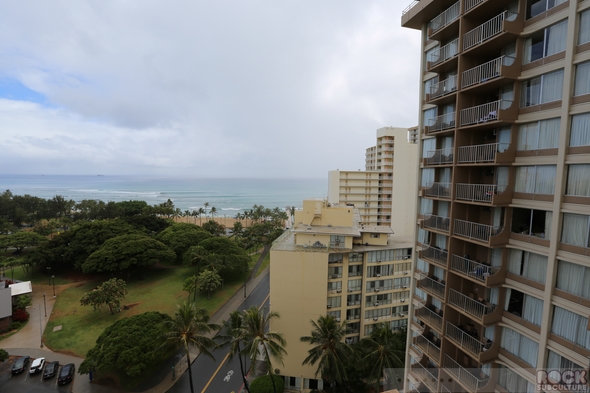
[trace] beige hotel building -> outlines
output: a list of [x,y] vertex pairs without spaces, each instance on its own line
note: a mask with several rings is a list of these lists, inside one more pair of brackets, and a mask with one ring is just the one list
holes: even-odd
[[[420,116],[420,184],[418,193],[416,255],[413,276],[410,333],[406,367],[405,392],[536,392],[538,371],[588,369],[590,352],[590,97],[590,0],[422,0],[411,3],[402,13],[401,26],[421,31]],[[558,372],[550,375],[557,383]]]

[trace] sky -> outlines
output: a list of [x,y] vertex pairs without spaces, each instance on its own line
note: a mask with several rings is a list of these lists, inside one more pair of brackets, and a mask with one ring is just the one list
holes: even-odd
[[27,2],[0,0],[0,174],[121,174],[220,178],[250,177],[323,178],[332,169],[351,170],[364,169],[365,149],[375,144],[375,131],[383,126],[410,127],[418,124],[419,32],[401,27],[401,13],[411,0],[306,0],[163,1],[141,0],[61,1],[31,0]]

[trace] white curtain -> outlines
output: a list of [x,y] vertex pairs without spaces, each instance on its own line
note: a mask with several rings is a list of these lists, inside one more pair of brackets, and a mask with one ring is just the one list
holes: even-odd
[[436,266],[434,268],[433,275],[437,278],[441,280],[444,280],[444,269],[440,267]]
[[566,190],[566,195],[586,196],[590,196],[590,164],[578,164],[574,165],[568,165],[568,174]]
[[489,326],[484,328],[484,337],[490,340],[490,341],[494,341],[495,337],[495,326]]
[[491,251],[491,255],[490,260],[492,268],[493,267],[501,267],[502,263],[502,257],[503,249],[501,248],[493,248]]
[[498,189],[498,193],[500,193],[504,192],[508,184],[509,174],[509,168],[507,167],[499,167],[497,168],[496,169],[496,178]]
[[423,144],[422,157],[425,158],[429,158],[433,156],[435,154],[433,153],[436,149],[436,138],[429,138],[431,139],[427,139],[423,140]]
[[558,145],[560,126],[560,118],[549,119],[540,121],[539,124],[538,149],[558,148]]
[[441,168],[439,174],[439,182],[444,183],[450,183],[451,181],[451,168]]
[[578,45],[580,45],[590,41],[590,10],[587,10],[581,13],[580,12],[580,17],[578,29]]
[[432,305],[439,309],[442,309],[442,302],[440,300],[433,297],[432,298],[432,302],[431,300]]
[[501,343],[501,347],[524,361],[534,367],[536,368],[538,352],[538,343],[507,327],[503,327]]
[[449,217],[449,202],[441,201],[439,201],[438,204],[436,216],[437,215],[441,217]]
[[421,228],[418,228],[418,234],[417,238],[418,242],[425,245],[430,245],[429,232]]
[[493,287],[495,288],[491,288],[490,293],[489,302],[492,304],[497,306],[499,301],[499,288],[497,287]]
[[426,99],[426,95],[432,93],[431,90],[431,86],[438,83],[438,76],[433,78],[432,78],[425,81],[424,84],[424,99]]
[[517,145],[517,150],[521,151],[526,150],[534,150],[538,148],[539,131],[539,122],[534,122],[532,123],[522,124],[519,128],[518,140]]
[[566,19],[554,25],[553,25],[546,29],[546,47],[545,56],[548,56],[564,51],[566,46],[567,38],[567,19]]
[[586,61],[588,62],[581,63],[576,66],[575,80],[574,87],[574,96],[577,96],[590,93],[590,61]]
[[427,168],[421,170],[421,175],[422,173],[421,180],[421,186],[424,187],[431,187],[434,181],[435,172],[434,168]]
[[516,168],[516,176],[515,187],[514,192],[530,193],[534,193],[535,189],[535,182],[536,168],[538,167],[532,166],[521,166]]
[[545,165],[543,166],[537,166],[536,171],[534,193],[539,194],[547,194],[549,195],[554,193],[555,183],[556,169],[556,165]]
[[424,215],[431,214],[432,214],[433,205],[433,201],[432,199],[424,198],[420,198],[420,214]]
[[541,91],[542,77],[538,77],[522,83],[521,100],[521,107],[527,107],[537,105],[541,103],[540,99]]
[[424,272],[429,272],[429,263],[428,263],[423,260],[419,258],[417,260],[416,268]]
[[541,95],[541,103],[545,103],[550,102],[557,101],[562,99],[563,81],[564,73],[563,69],[542,75],[543,83]]
[[493,210],[493,214],[492,221],[493,219],[492,225],[498,227],[502,224],[502,216],[503,208],[501,207],[494,207]]
[[590,268],[585,267],[574,263],[558,260],[558,267],[556,287],[562,290],[587,299],[590,299]]
[[523,256],[523,250],[511,249],[510,250],[508,267],[508,271],[514,274],[520,275],[521,273],[522,262]]
[[527,64],[531,62],[532,60],[532,43],[533,37],[529,37],[525,39],[524,44],[524,53],[523,64]]
[[431,125],[430,120],[436,117],[437,115],[437,111],[436,107],[435,107],[423,111],[423,123],[426,127],[427,126]]
[[543,301],[534,297],[524,294],[523,314],[523,318],[528,321],[538,326],[541,326],[542,313],[543,309]]
[[545,214],[545,239],[549,239],[551,238],[552,228],[552,217],[553,213],[551,211],[547,211]]
[[557,306],[555,305],[551,331],[559,336],[564,338],[585,348],[590,350],[590,332],[587,328],[588,324],[588,318]]
[[443,235],[437,234],[435,240],[435,246],[440,248],[444,250],[447,249],[447,236]]
[[498,133],[498,138],[497,140],[499,144],[498,148],[498,152],[502,152],[506,151],[511,141],[511,131],[509,127],[505,127],[501,129],[500,129]]
[[571,123],[570,146],[586,146],[590,145],[590,113],[583,113],[572,116]]
[[523,277],[545,284],[547,267],[548,257],[542,255],[526,252],[524,257],[522,273]]
[[561,240],[564,243],[584,247],[588,247],[588,228],[589,216],[567,213],[563,213],[563,224]]

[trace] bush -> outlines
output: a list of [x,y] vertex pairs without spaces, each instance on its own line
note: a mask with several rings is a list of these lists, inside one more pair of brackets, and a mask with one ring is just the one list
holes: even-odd
[[[269,375],[264,375],[255,379],[250,385],[250,393],[274,393],[273,384]],[[284,381],[282,377],[277,375],[272,375],[275,383],[277,393],[281,393],[284,392]]]
[[23,324],[22,322],[12,322],[9,327],[8,331],[19,330]]
[[12,315],[12,318],[14,322],[24,322],[28,321],[29,317],[29,313],[26,311],[22,309],[18,309],[14,311]]

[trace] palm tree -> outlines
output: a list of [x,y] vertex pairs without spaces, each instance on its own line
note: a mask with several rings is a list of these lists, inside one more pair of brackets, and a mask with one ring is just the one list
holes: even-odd
[[206,210],[204,208],[200,207],[196,212],[196,214],[199,218],[200,223],[198,224],[202,226],[202,215],[205,214],[206,214]]
[[230,313],[230,318],[224,322],[225,334],[219,335],[216,337],[221,340],[220,346],[225,347],[229,346],[230,349],[229,354],[229,362],[237,355],[240,363],[240,369],[246,391],[250,392],[246,376],[246,371],[243,359],[242,358],[243,355],[241,346],[245,339],[244,318],[243,314],[240,311],[236,310]]
[[207,219],[207,210],[209,206],[209,203],[207,202],[204,203],[205,216]]
[[283,365],[283,358],[287,353],[285,349],[286,341],[282,333],[269,330],[266,331],[270,321],[276,318],[280,318],[279,312],[270,311],[265,315],[264,311],[259,310],[256,306],[253,306],[244,311],[244,341],[245,345],[243,351],[251,360],[250,370],[252,371],[255,367],[257,357],[259,353],[264,357],[273,386],[274,393],[276,393],[276,388],[274,380],[272,376],[273,371],[271,361],[271,357]]
[[196,274],[187,278],[184,283],[183,290],[185,290],[189,292],[188,300],[190,301],[190,296],[192,291],[194,293],[193,300],[193,302],[196,301],[196,295],[198,287],[198,277]]
[[345,322],[340,323],[331,315],[319,316],[318,322],[311,320],[313,328],[310,336],[301,337],[300,340],[313,346],[308,352],[309,354],[303,362],[303,365],[310,364],[312,366],[319,362],[315,376],[321,375],[322,377],[331,381],[335,393],[336,390],[336,383],[343,385],[347,379],[345,368],[345,362],[353,353],[352,348],[343,342],[346,334],[346,329]]
[[190,354],[190,348],[195,347],[199,350],[200,354],[204,354],[214,359],[210,349],[217,346],[213,340],[205,335],[219,329],[218,325],[208,323],[210,317],[204,308],[197,309],[194,303],[185,302],[181,305],[179,305],[172,321],[165,322],[166,333],[163,333],[167,343],[183,348],[186,353],[191,393],[194,393]]
[[367,337],[361,340],[360,345],[365,355],[361,361],[369,367],[368,377],[371,382],[378,384],[385,369],[404,368],[405,348],[405,329],[393,332],[386,324],[379,324],[373,331],[370,337]]
[[210,210],[211,215],[211,219],[214,219],[214,216],[217,212],[217,208],[213,206],[212,206]]

